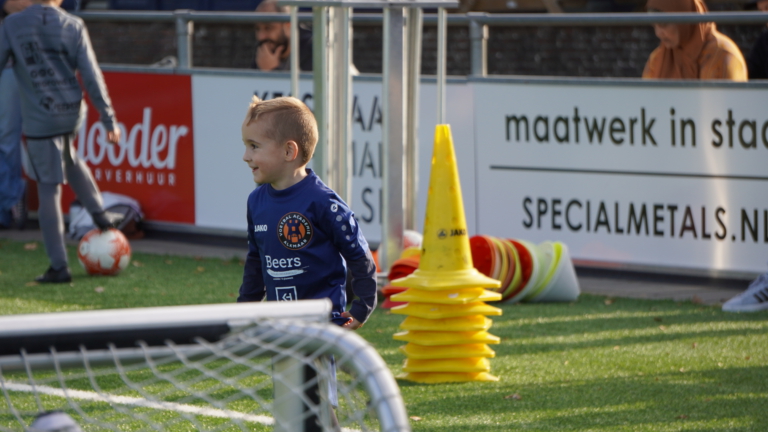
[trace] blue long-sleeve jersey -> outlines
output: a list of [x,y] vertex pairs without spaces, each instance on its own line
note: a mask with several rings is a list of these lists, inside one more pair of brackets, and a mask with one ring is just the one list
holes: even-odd
[[360,322],[365,322],[376,304],[375,266],[367,243],[352,212],[339,196],[308,169],[306,178],[285,190],[275,190],[269,183],[258,187],[249,195],[247,208],[249,251],[246,261],[238,302],[261,301],[266,293],[267,301],[291,301],[295,300],[329,298],[333,304],[332,321],[342,325],[347,319],[340,316],[346,306],[346,274],[348,267],[352,277],[352,290],[359,299],[354,301],[349,313]]

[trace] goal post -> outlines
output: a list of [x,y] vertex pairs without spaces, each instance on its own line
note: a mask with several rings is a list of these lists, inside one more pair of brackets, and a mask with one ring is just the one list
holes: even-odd
[[0,400],[0,431],[27,431],[40,413],[62,410],[87,430],[238,430],[313,431],[318,430],[409,431],[408,417],[395,380],[376,350],[357,334],[328,322],[332,305],[326,300],[229,304],[51,313],[0,317]]

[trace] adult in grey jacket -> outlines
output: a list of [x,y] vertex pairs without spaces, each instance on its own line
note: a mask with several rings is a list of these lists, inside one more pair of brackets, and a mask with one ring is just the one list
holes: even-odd
[[[24,202],[25,182],[22,177],[21,140],[21,120],[19,94],[11,62],[0,66],[0,229],[13,227],[22,228],[25,220]],[[0,26],[5,16],[22,11],[31,4],[31,0],[0,0]]]
[[35,279],[39,282],[63,283],[71,280],[64,243],[64,225],[60,204],[61,184],[68,182],[83,205],[92,215],[95,223],[103,230],[111,226],[104,212],[100,193],[87,165],[78,158],[73,143],[74,134],[85,119],[87,107],[76,74],[78,70],[84,85],[105,126],[107,142],[117,144],[120,138],[120,130],[86,29],[82,20],[67,13],[59,7],[63,0],[33,0],[34,4],[23,11],[8,17],[0,28],[0,64],[4,64],[12,57],[21,97],[22,127],[26,140],[30,163],[28,175],[37,181],[40,206],[38,210],[40,224],[51,265],[44,274]]

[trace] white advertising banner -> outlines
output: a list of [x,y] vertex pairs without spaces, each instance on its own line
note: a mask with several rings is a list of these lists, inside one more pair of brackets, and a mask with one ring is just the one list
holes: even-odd
[[[381,226],[385,216],[382,211],[383,190],[382,175],[384,149],[382,142],[382,115],[381,82],[377,79],[364,78],[354,81],[353,126],[353,170],[351,206],[362,226],[367,240],[377,243],[381,242]],[[446,90],[448,102],[447,119],[451,125],[459,164],[459,176],[468,180],[462,186],[467,216],[467,222],[471,230],[475,227],[474,176],[474,131],[471,88],[465,82],[448,84]],[[420,86],[420,100],[418,138],[418,184],[416,212],[416,230],[421,231],[423,226],[437,113],[436,104],[436,87],[432,82]]]
[[352,142],[352,195],[349,203],[361,225],[363,233],[369,242],[379,243],[381,239],[382,209],[383,196],[382,183],[383,158],[384,152],[382,140],[382,114],[381,81],[360,81],[353,84],[352,128],[353,132]]
[[765,272],[768,259],[768,89],[725,87],[679,87],[619,84],[615,85],[476,82],[472,85],[474,90],[478,229],[485,234],[541,241],[554,239],[566,242],[577,259],[703,269]]
[[[254,94],[265,100],[289,94],[290,84],[284,75],[272,77],[205,75],[192,75],[192,92],[195,133],[195,219],[197,227],[218,229],[245,230],[245,200],[254,187],[250,171],[242,160],[244,149],[240,130],[250,98]],[[376,78],[364,77],[355,79],[353,86],[353,170],[351,206],[361,224],[365,236],[373,244],[381,241],[382,206],[382,169],[383,165],[381,80]],[[469,181],[463,185],[469,226],[474,228],[474,137],[471,88],[465,83],[448,86],[449,106],[448,119],[452,125],[461,176]],[[434,84],[425,84],[421,90],[419,175],[422,186],[428,184],[430,163],[436,115],[436,97]],[[419,187],[417,221],[419,231],[423,221],[427,187]],[[306,78],[300,85],[301,98],[312,108],[312,81]]]
[[[241,128],[249,104],[253,95],[268,99],[289,94],[290,82],[284,78],[201,75],[193,74],[192,79],[192,97],[195,132],[194,154],[195,162],[195,218],[197,227],[246,231],[246,199],[255,186],[250,170],[242,159],[245,149],[242,139]],[[301,98],[311,107],[311,81],[305,80],[300,83]]]

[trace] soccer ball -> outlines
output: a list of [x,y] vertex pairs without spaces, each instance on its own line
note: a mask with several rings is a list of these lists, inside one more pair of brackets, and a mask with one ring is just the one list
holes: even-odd
[[423,237],[419,232],[412,230],[405,230],[403,236],[404,249],[411,248],[409,247],[421,248]]
[[130,262],[131,254],[131,249],[128,241],[121,231],[113,228],[103,232],[97,228],[90,231],[81,239],[78,249],[78,259],[89,275],[116,275],[126,268]]

